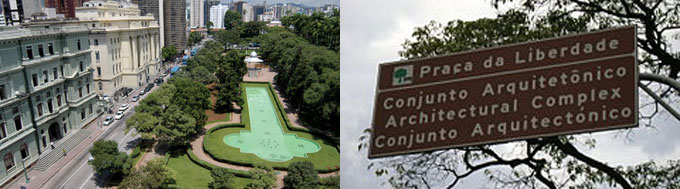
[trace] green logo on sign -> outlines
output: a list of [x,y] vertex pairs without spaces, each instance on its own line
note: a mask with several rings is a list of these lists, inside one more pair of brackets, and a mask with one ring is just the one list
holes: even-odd
[[409,84],[412,82],[412,78],[413,72],[412,74],[413,66],[411,65],[407,66],[394,67],[393,80],[393,85],[402,85]]

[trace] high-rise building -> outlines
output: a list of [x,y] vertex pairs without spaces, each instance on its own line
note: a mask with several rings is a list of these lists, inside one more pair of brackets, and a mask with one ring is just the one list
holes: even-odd
[[45,0],[46,5],[45,6],[49,8],[55,8],[57,14],[62,14],[67,18],[75,18],[75,8],[78,7],[82,6],[83,2],[89,1],[87,0]]
[[72,136],[81,136],[73,133],[78,133],[83,126],[95,120],[101,111],[96,103],[97,98],[92,81],[92,69],[89,69],[91,61],[88,39],[89,30],[82,25],[74,26],[57,26],[49,24],[41,24],[32,26],[18,27],[0,27],[0,59],[1,65],[0,72],[4,73],[0,78],[0,126],[0,156],[3,162],[0,168],[0,184],[5,184],[10,179],[23,172],[22,165],[28,167],[38,161],[41,154],[53,152],[50,146],[53,141],[57,146],[63,141],[70,140]]
[[83,7],[76,8],[76,15],[81,21],[85,21],[92,31],[90,38],[94,76],[97,93],[111,96],[122,87],[137,88],[149,81],[150,77],[160,71],[160,34],[158,22],[151,16],[141,16],[137,5],[112,1],[93,1],[84,3]]
[[162,0],[131,0],[131,3],[136,4],[140,10],[140,14],[141,16],[145,16],[149,14],[153,14],[154,18],[156,21],[160,21],[160,17],[159,12],[161,11],[159,8],[159,4],[160,4]]
[[183,50],[186,46],[187,41],[186,32],[186,16],[185,10],[186,4],[185,0],[165,0],[161,3],[163,3],[163,33],[164,41],[165,45],[173,45],[179,50]]
[[[204,21],[206,22],[203,24],[207,26],[209,20],[210,21],[211,21],[211,17],[210,10],[211,7],[220,4],[220,0],[205,0],[204,5],[204,11],[203,16],[204,14]],[[213,27],[215,27],[215,23],[213,23]]]
[[264,5],[253,5],[252,8],[252,16],[251,20],[254,21],[258,21],[258,18],[265,13],[266,9],[266,5],[262,4]]
[[224,21],[223,23],[225,13],[229,10],[229,7],[226,5],[219,4],[215,6],[212,6],[210,9],[210,21],[215,25],[212,27],[216,28],[220,28],[224,29]]
[[24,19],[25,17],[22,0],[2,0],[3,9],[3,13],[6,21],[5,21],[7,25],[17,25],[21,23]]
[[205,27],[204,15],[204,0],[190,0],[190,27],[192,28],[196,28]]

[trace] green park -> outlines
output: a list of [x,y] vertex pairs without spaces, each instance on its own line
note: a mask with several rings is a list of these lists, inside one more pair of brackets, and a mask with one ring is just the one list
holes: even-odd
[[[239,15],[228,12],[225,16],[226,30],[209,30],[208,37],[194,32],[189,35],[188,44],[200,47],[165,83],[142,99],[135,108],[136,113],[126,121],[126,131],[135,130],[142,140],[128,157],[114,149],[92,149],[107,152],[108,157],[116,160],[114,164],[90,163],[101,172],[115,173],[110,184],[124,188],[339,188],[340,153],[339,148],[339,11],[330,16],[319,14],[306,15],[298,14],[286,17],[282,21],[285,27],[268,27],[262,22],[240,22]],[[173,47],[163,47],[164,60],[171,60],[182,55]],[[234,49],[238,46],[252,48],[244,49]],[[302,23],[319,23],[319,25],[307,25]],[[103,159],[104,155],[99,155],[94,159]],[[325,32],[332,35],[317,35]]]

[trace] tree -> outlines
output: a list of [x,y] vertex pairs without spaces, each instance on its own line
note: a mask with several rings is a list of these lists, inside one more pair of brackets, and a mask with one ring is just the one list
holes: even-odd
[[329,176],[331,177],[321,178],[320,181],[320,185],[325,186],[322,188],[333,189],[339,189],[340,187],[340,176]]
[[[640,74],[640,80],[661,87],[660,91],[650,91],[646,84],[639,86],[654,99],[651,105],[660,105],[670,112],[677,112],[665,102],[677,96],[680,86],[677,79],[680,68],[680,60],[666,49],[668,42],[663,33],[680,27],[680,17],[676,8],[680,3],[676,1],[602,1],[556,0],[539,1],[515,0],[519,8],[506,12],[493,19],[488,18],[471,21],[452,21],[444,26],[433,22],[425,26],[416,28],[412,36],[416,41],[406,41],[400,54],[403,58],[410,59],[433,56],[472,49],[519,42],[632,24],[638,25],[638,32],[642,31],[638,38],[637,45],[642,54],[639,66],[645,68],[646,72]],[[680,188],[680,177],[676,176],[680,168],[680,163],[677,159],[668,161],[667,165],[658,165],[653,162],[646,162],[633,166],[611,166],[602,160],[598,160],[580,151],[573,143],[583,143],[589,148],[595,148],[596,139],[583,139],[572,136],[560,136],[525,140],[512,143],[522,152],[511,155],[502,154],[490,145],[484,145],[423,153],[374,161],[369,166],[379,176],[391,172],[390,184],[394,187],[427,187],[434,182],[452,188],[461,180],[475,173],[483,173],[498,187],[531,188],[595,188],[605,186],[627,188]],[[495,0],[494,6],[514,0]],[[656,114],[656,110],[652,115],[640,115],[641,119],[650,119]],[[544,7],[551,7],[546,13],[540,13]],[[358,149],[360,150],[368,145],[364,142]],[[629,130],[630,133],[645,127],[641,127]],[[365,141],[367,136],[362,136],[360,140]],[[511,169],[506,171],[498,170],[504,168]]]
[[177,48],[173,45],[167,45],[162,48],[162,57],[164,61],[169,61],[173,58],[177,56],[178,52]]
[[266,26],[265,22],[254,21],[248,22],[247,22],[243,24],[238,28],[241,32],[241,36],[240,36],[242,39],[255,37],[259,35],[264,31],[266,30]]
[[213,72],[211,72],[203,66],[199,66],[196,68],[192,69],[189,73],[189,77],[194,81],[201,82],[199,83],[205,84],[209,84],[216,81],[214,80],[216,80],[212,73]]
[[291,163],[288,167],[288,174],[284,178],[284,183],[287,188],[298,188],[302,189],[313,188],[317,188],[319,180],[317,173],[312,163],[308,161],[301,162],[297,162]]
[[150,94],[144,99],[140,103],[136,108],[137,113],[131,117],[126,125],[126,132],[134,128],[146,139],[154,137],[161,143],[173,146],[180,146],[188,144],[193,137],[201,130],[204,125],[207,118],[205,114],[205,110],[211,107],[210,96],[210,91],[201,83],[192,80],[188,78],[178,77],[173,77],[158,90]]
[[238,12],[230,10],[229,10],[225,13],[224,18],[224,26],[226,30],[230,30],[235,29],[240,25],[242,24],[242,20],[241,16]]
[[313,13],[312,15],[296,14],[281,18],[282,24],[293,31],[296,34],[304,38],[313,44],[323,46],[335,51],[339,51],[340,17],[340,13],[338,10],[334,10],[332,14],[328,16],[320,12]]
[[207,33],[210,34],[213,32],[211,30],[214,24],[210,21],[207,21],[206,25]]
[[215,39],[224,46],[225,51],[229,45],[238,44],[241,40],[240,35],[240,31],[238,30],[219,30],[215,35]]
[[125,133],[129,132],[129,130],[133,128],[136,129],[137,133],[133,135],[141,134],[141,138],[144,139],[153,139],[153,131],[159,121],[158,118],[149,113],[145,112],[137,112],[133,117],[129,118],[126,122],[126,128]]
[[106,173],[110,173],[115,179],[128,173],[131,166],[131,161],[129,157],[124,153],[118,151],[118,145],[116,141],[110,140],[99,140],[94,143],[92,148],[89,151],[92,156],[95,159],[89,163],[97,174],[101,175]]
[[189,46],[193,46],[195,44],[199,42],[203,39],[203,37],[200,32],[196,31],[192,31],[194,32],[191,32],[188,38],[188,44]]
[[249,173],[251,176],[250,181],[246,186],[246,188],[251,189],[256,189],[271,188],[275,186],[276,186],[276,176],[272,168],[268,166],[260,164],[256,164],[254,168],[249,171]]
[[234,177],[235,176],[231,173],[225,168],[217,167],[219,168],[213,168],[211,171],[211,176],[213,180],[210,184],[209,182],[209,187],[215,189],[229,189],[233,188],[232,186]]
[[177,174],[172,170],[166,167],[164,159],[160,157],[158,157],[151,160],[145,165],[141,167],[137,170],[133,170],[128,176],[123,179],[118,188],[125,189],[151,189],[166,188],[168,184],[174,184],[173,176]]

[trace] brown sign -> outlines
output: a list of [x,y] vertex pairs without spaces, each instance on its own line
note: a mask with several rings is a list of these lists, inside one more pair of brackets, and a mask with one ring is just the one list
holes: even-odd
[[373,119],[373,129],[369,154],[370,158],[474,145],[487,144],[524,139],[629,127],[638,125],[636,42],[635,27],[625,27],[590,33],[460,53],[438,57],[381,64],[379,68],[378,81]]

